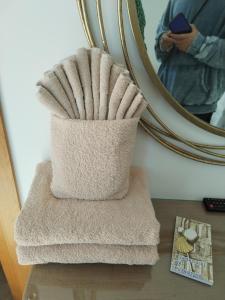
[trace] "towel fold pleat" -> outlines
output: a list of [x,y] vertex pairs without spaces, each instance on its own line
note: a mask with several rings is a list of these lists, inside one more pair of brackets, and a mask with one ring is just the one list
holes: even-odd
[[40,85],[46,88],[54,97],[57,101],[57,102],[61,104],[64,109],[68,114],[70,117],[71,118],[75,118],[75,116],[70,102],[65,92],[65,91],[55,73],[51,71],[47,71],[49,72],[45,72],[43,78],[39,81],[37,85]]
[[70,102],[76,119],[79,119],[79,114],[78,110],[71,86],[70,85],[67,77],[63,69],[62,65],[55,65],[53,69],[56,75],[64,89],[67,96]]
[[137,86],[133,83],[130,83],[127,88],[120,103],[119,107],[116,114],[116,119],[121,119],[125,118],[125,115],[134,98],[138,92],[139,90]]
[[94,105],[94,120],[100,119],[99,118],[99,114],[100,94],[100,69],[101,53],[102,53],[101,49],[97,48],[93,48],[90,50],[91,54],[91,70],[92,86],[92,90]]
[[145,101],[142,94],[140,93],[138,93],[135,97],[128,109],[125,115],[125,119],[129,119],[132,118],[137,110],[143,102],[144,101]]
[[88,50],[84,48],[81,48],[77,50],[76,59],[80,78],[83,89],[86,117],[87,120],[93,120],[94,114],[94,106],[92,92],[91,74],[90,72],[89,59]]
[[63,61],[63,67],[65,71],[67,77],[69,81],[72,88],[73,93],[74,97],[76,100],[76,104],[78,109],[79,115],[81,120],[85,120],[86,116],[85,111],[84,100],[84,96],[81,82],[79,76],[75,60],[72,58],[70,58]]
[[124,94],[128,86],[131,82],[131,79],[127,74],[121,73],[118,78],[115,85],[110,98],[109,103],[108,120],[112,120],[116,119],[116,115],[120,104],[122,100]]
[[114,87],[118,78],[121,73],[125,73],[125,74],[129,75],[128,69],[127,71],[123,65],[115,64],[113,64],[112,68],[111,69],[110,77],[109,90],[109,98],[110,98]]
[[135,118],[140,118],[143,112],[146,108],[148,104],[147,101],[143,100],[145,101],[142,101],[140,105],[138,107],[136,111],[133,115],[132,117]]
[[45,87],[39,86],[38,85],[37,96],[38,100],[48,109],[50,110],[52,114],[62,118],[69,119],[69,115],[68,114],[62,106],[55,98]]
[[100,95],[99,114],[99,119],[101,120],[105,120],[107,119],[108,109],[108,94],[109,90],[110,74],[113,61],[111,56],[107,54],[102,54],[100,66]]

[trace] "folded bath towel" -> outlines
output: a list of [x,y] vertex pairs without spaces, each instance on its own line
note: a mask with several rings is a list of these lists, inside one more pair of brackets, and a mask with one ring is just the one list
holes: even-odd
[[66,244],[82,244],[119,245],[129,245],[156,246],[159,241],[159,224],[155,216],[154,209],[151,202],[147,186],[145,174],[140,168],[132,168],[130,182],[130,187],[127,195],[123,200],[99,201],[82,201],[73,199],[73,201],[67,199],[63,200],[54,198],[51,193],[50,186],[52,174],[51,165],[50,161],[38,165],[33,183],[28,197],[17,220],[15,228],[15,240],[19,246],[36,246]]
[[19,263],[23,265],[42,264],[51,262],[56,263],[104,263],[117,264],[140,265],[153,265],[157,262],[158,258],[157,246],[131,246],[109,245],[87,244],[83,244],[73,245],[66,244],[62,245],[40,246],[32,246],[28,247],[24,246],[17,246],[17,254]]

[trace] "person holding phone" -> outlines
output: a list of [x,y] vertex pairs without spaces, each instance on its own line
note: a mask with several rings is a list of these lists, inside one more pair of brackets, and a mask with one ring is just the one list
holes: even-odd
[[[209,123],[213,112],[216,110],[217,103],[225,91],[225,0],[169,0],[167,8],[163,15],[157,30],[155,49],[157,59],[161,62],[158,72],[159,77],[166,87],[181,105],[198,117]],[[171,32],[172,28],[176,32]],[[187,30],[189,25],[190,30]]]

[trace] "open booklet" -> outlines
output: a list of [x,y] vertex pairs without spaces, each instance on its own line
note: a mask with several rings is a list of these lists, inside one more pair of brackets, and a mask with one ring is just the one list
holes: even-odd
[[185,218],[177,216],[176,219],[172,255],[170,271],[201,282],[213,286],[213,273],[212,250],[211,225],[190,219]]

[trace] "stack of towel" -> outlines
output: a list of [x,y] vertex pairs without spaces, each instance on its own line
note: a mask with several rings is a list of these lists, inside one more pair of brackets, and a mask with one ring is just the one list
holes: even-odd
[[[154,265],[158,259],[157,246],[159,242],[159,224],[156,218],[151,201],[145,172],[141,168],[130,167],[131,154],[135,140],[137,123],[142,112],[146,106],[146,102],[137,87],[132,83],[128,73],[120,66],[113,64],[111,57],[98,49],[80,49],[77,56],[68,59],[54,68],[55,72],[50,71],[46,73],[48,77],[39,82],[38,96],[42,103],[50,109],[53,115],[52,120],[52,161],[40,163],[37,167],[35,176],[28,197],[17,220],[15,228],[15,239],[17,243],[17,256],[20,264],[38,264],[51,262],[64,263],[90,263],[137,264]],[[109,76],[101,76],[101,69]]]
[[145,175],[141,169],[137,168],[131,168],[130,188],[127,196],[121,200],[99,201],[89,201],[64,199],[58,199],[53,196],[50,190],[51,177],[52,171],[50,162],[45,162],[38,165],[33,183],[27,200],[17,221],[15,233],[15,237],[17,244],[17,253],[20,264],[38,264],[51,262],[66,263],[94,263],[98,262],[103,263],[126,264],[155,264],[158,259],[157,249],[157,245],[159,241],[159,224],[156,220],[153,207],[150,200]]

